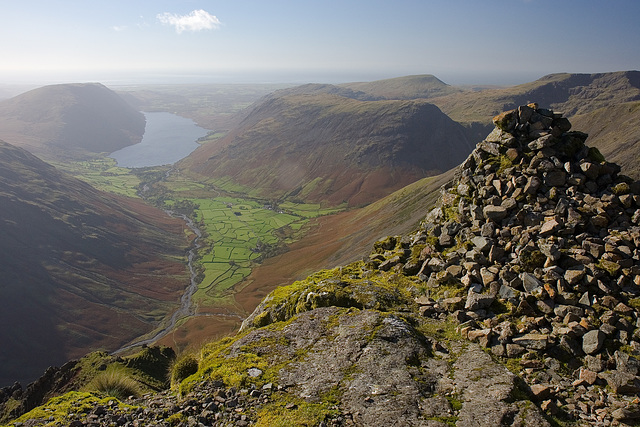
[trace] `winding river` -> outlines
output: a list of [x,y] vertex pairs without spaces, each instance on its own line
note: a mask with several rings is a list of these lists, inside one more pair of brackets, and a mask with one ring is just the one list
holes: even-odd
[[170,319],[168,324],[166,325],[152,337],[129,344],[113,352],[112,354],[117,354],[135,347],[152,344],[167,335],[174,329],[179,319],[196,315],[192,302],[193,296],[198,289],[197,274],[194,263],[197,251],[200,247],[199,239],[202,237],[202,232],[191,219],[185,215],[166,210],[167,214],[176,217],[182,218],[188,227],[193,231],[196,236],[188,253],[188,266],[190,273],[190,282],[181,298],[180,307],[173,314]]

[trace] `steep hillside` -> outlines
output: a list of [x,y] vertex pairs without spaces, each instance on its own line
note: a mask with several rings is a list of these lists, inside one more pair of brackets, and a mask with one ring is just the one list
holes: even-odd
[[570,123],[561,115],[529,103],[494,117],[495,128],[456,170],[452,181],[441,189],[438,203],[413,232],[379,239],[366,259],[314,274],[271,292],[244,322],[239,334],[203,345],[199,353],[185,356],[172,371],[172,388],[164,392],[108,402],[108,392],[69,392],[18,418],[17,423],[55,422],[106,426],[114,420],[147,426],[160,418],[173,425],[352,426],[389,425],[426,426],[550,426],[635,425],[640,417],[640,326],[640,191],[638,183],[619,173],[620,167],[604,160],[598,151],[585,145],[586,134],[570,130]]
[[432,75],[414,75],[388,79],[379,80],[371,82],[363,82],[343,84],[339,86],[356,91],[362,92],[376,98],[385,99],[425,99],[448,95],[461,92],[461,89],[456,88],[446,84]]
[[255,106],[241,125],[221,141],[204,145],[181,163],[181,167],[205,177],[230,179],[253,189],[259,195],[271,197],[292,197],[335,204],[347,202],[352,206],[371,202],[423,177],[440,173],[457,164],[471,149],[462,127],[445,116],[434,106],[423,101],[362,101],[331,94],[319,93],[267,97],[264,101]]
[[140,202],[103,193],[76,179],[69,177],[22,149],[0,142],[0,293],[0,384],[33,379],[52,363],[60,363],[96,348],[113,349],[155,328],[165,315],[176,309],[181,292],[188,283],[188,276],[182,258],[186,244],[181,222]]
[[47,86],[29,91],[10,99],[0,102],[0,139],[21,147],[45,158],[71,158],[80,156],[85,152],[95,153],[112,152],[140,141],[145,129],[144,115],[133,108],[114,92],[102,85],[96,84],[66,84]]
[[621,165],[624,172],[635,179],[640,179],[640,102],[629,102],[596,110],[589,113],[577,115],[571,119],[575,126],[589,134],[589,145],[597,147],[606,158]]
[[568,117],[627,102],[640,100],[640,71],[616,72],[592,74],[572,74],[564,73],[548,75],[533,82],[502,89],[494,89],[477,92],[467,91],[430,100],[454,120],[467,123],[474,122],[489,124],[488,118],[502,111],[533,101],[562,112]]

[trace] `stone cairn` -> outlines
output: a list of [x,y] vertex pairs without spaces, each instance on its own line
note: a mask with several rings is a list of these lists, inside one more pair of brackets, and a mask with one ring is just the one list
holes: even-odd
[[640,306],[640,199],[636,183],[620,173],[620,166],[606,162],[597,149],[585,146],[586,134],[569,130],[572,124],[560,114],[531,104],[497,115],[493,120],[496,127],[459,168],[454,181],[443,189],[438,206],[431,211],[416,232],[408,236],[391,238],[369,257],[377,268],[419,277],[423,281],[426,295],[416,300],[424,316],[442,319],[454,317],[462,337],[478,343],[513,369],[526,381],[533,397],[547,413],[593,425],[612,425],[640,418],[639,402]]

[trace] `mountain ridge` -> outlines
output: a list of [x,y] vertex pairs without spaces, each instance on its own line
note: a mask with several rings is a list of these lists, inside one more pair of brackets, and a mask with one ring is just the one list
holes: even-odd
[[[99,410],[80,414],[54,400],[17,420],[23,422],[53,415],[53,420],[82,421],[89,418],[101,426],[117,417],[147,423],[159,416],[171,416],[179,426],[191,423],[258,425],[394,425],[400,420],[406,425],[510,426],[549,426],[569,422],[578,425],[633,423],[640,415],[636,397],[640,389],[640,355],[638,270],[640,266],[640,184],[621,174],[619,166],[606,161],[598,151],[584,144],[588,135],[574,130],[562,114],[530,104],[494,117],[495,128],[456,170],[453,181],[441,188],[439,202],[412,233],[379,239],[366,259],[317,273],[271,292],[252,313],[235,336],[204,345],[198,354],[191,356],[196,364],[176,381],[171,392],[124,399],[133,409],[117,401]],[[79,398],[71,392],[62,397],[72,402]]]
[[577,114],[584,114],[603,107],[625,102],[640,100],[640,71],[631,70],[615,72],[588,74],[557,73],[544,76],[535,81],[511,87],[473,92],[465,92],[434,98],[430,100],[456,121],[466,123],[477,122],[489,124],[488,118],[503,111],[534,101],[564,113],[568,118]]

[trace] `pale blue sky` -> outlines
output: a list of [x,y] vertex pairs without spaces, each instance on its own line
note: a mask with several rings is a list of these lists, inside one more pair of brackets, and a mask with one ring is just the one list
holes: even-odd
[[49,83],[66,81],[141,82],[336,82],[369,80],[413,74],[433,74],[448,83],[499,83],[512,84],[526,82],[554,72],[598,72],[640,69],[640,0],[342,0],[152,0],[0,0],[0,83]]

